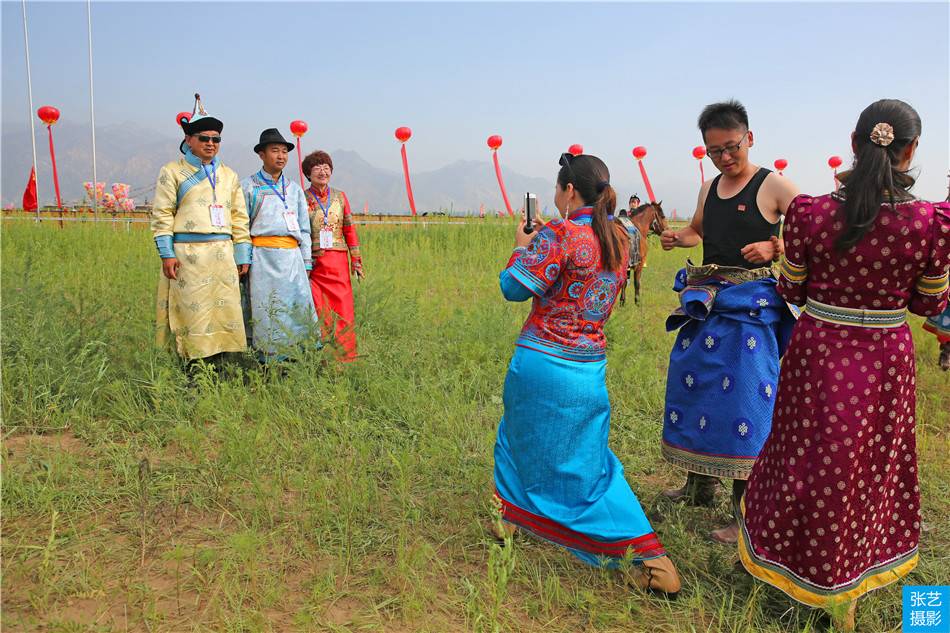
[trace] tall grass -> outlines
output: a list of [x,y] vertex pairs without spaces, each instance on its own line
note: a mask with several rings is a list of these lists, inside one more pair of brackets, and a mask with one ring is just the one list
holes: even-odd
[[[660,490],[680,483],[683,476],[661,461],[658,448],[666,364],[672,338],[663,331],[664,316],[674,304],[669,282],[685,255],[651,249],[642,306],[618,307],[610,323],[608,382],[613,408],[612,446],[684,577],[685,592],[673,603],[626,590],[612,575],[583,566],[554,546],[518,537],[505,549],[493,544],[483,528],[492,518],[492,448],[506,366],[528,305],[505,303],[498,292],[497,275],[511,250],[514,227],[491,220],[459,226],[373,226],[360,229],[368,277],[355,290],[360,362],[341,368],[327,351],[311,351],[283,375],[258,370],[249,360],[234,363],[222,377],[208,371],[190,385],[175,358],[153,345],[157,258],[147,233],[113,231],[108,228],[5,222],[2,228],[3,512],[3,616],[9,630],[90,631],[697,631],[823,631],[831,628],[827,616],[795,604],[737,569],[735,551],[704,540],[709,527],[728,519],[727,493],[714,510],[671,507],[655,501]],[[915,323],[920,368],[919,443],[925,530],[914,584],[950,584],[950,487],[947,377],[936,370],[936,345]],[[891,587],[870,595],[859,608],[859,631],[899,630],[900,588]]]

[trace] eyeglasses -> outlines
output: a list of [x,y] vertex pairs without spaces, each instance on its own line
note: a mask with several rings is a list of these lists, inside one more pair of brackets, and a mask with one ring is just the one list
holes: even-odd
[[311,173],[315,171],[321,171],[332,172],[331,168],[327,163],[323,163],[315,165],[310,169]]
[[731,155],[735,155],[741,147],[741,143],[745,140],[748,133],[745,133],[741,139],[737,143],[730,144],[718,149],[707,149],[706,151],[711,160],[718,160],[725,152]]
[[200,142],[204,143],[211,142],[215,144],[220,144],[222,137],[220,136],[212,136],[200,134],[196,136]]

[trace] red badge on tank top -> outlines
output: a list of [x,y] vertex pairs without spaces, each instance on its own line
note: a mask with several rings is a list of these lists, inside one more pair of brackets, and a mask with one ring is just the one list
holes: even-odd
[[747,211],[746,210],[746,205],[742,204],[740,204],[737,206],[737,210],[741,212]]

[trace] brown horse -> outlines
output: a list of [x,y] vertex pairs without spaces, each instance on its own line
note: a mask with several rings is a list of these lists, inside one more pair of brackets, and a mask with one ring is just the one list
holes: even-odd
[[635,263],[631,260],[635,294],[635,302],[638,306],[640,302],[640,282],[642,271],[645,265],[648,251],[648,237],[650,233],[661,235],[663,231],[669,228],[668,223],[662,209],[662,201],[642,205],[629,212],[630,221],[636,226],[639,232],[639,261]]

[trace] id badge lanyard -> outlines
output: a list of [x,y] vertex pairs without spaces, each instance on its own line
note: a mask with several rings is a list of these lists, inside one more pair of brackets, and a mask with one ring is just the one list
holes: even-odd
[[323,214],[323,227],[329,227],[329,210],[332,204],[329,187],[327,189],[327,203],[326,207],[321,203],[318,195],[314,193],[314,197],[321,210]]
[[212,189],[212,203],[209,208],[211,225],[214,227],[226,227],[223,207],[217,203],[216,196],[216,165],[212,162],[212,170],[209,175],[207,166],[203,164],[202,167]]
[[332,248],[333,238],[333,234],[329,224],[329,211],[332,204],[331,192],[328,186],[327,193],[327,203],[325,207],[321,202],[318,195],[314,192],[313,196],[320,208],[323,214],[323,226],[320,232],[320,246],[324,249]]
[[210,175],[206,165],[202,163],[202,167],[212,189],[212,204],[215,205],[217,204],[216,199],[216,166],[212,161],[212,169]]
[[286,200],[287,196],[286,185],[283,174],[280,175],[281,191],[277,191],[276,182],[273,182],[266,177],[262,170],[260,176],[269,186],[282,203],[284,208],[283,217],[287,230],[293,233],[300,231],[300,228],[296,213],[293,211],[289,210]]
[[283,175],[282,173],[280,178],[281,188],[279,192],[275,186],[276,182],[273,182],[264,175],[263,171],[259,174],[264,181],[275,193],[283,204],[284,210],[287,211],[288,207],[286,201],[286,187]]

